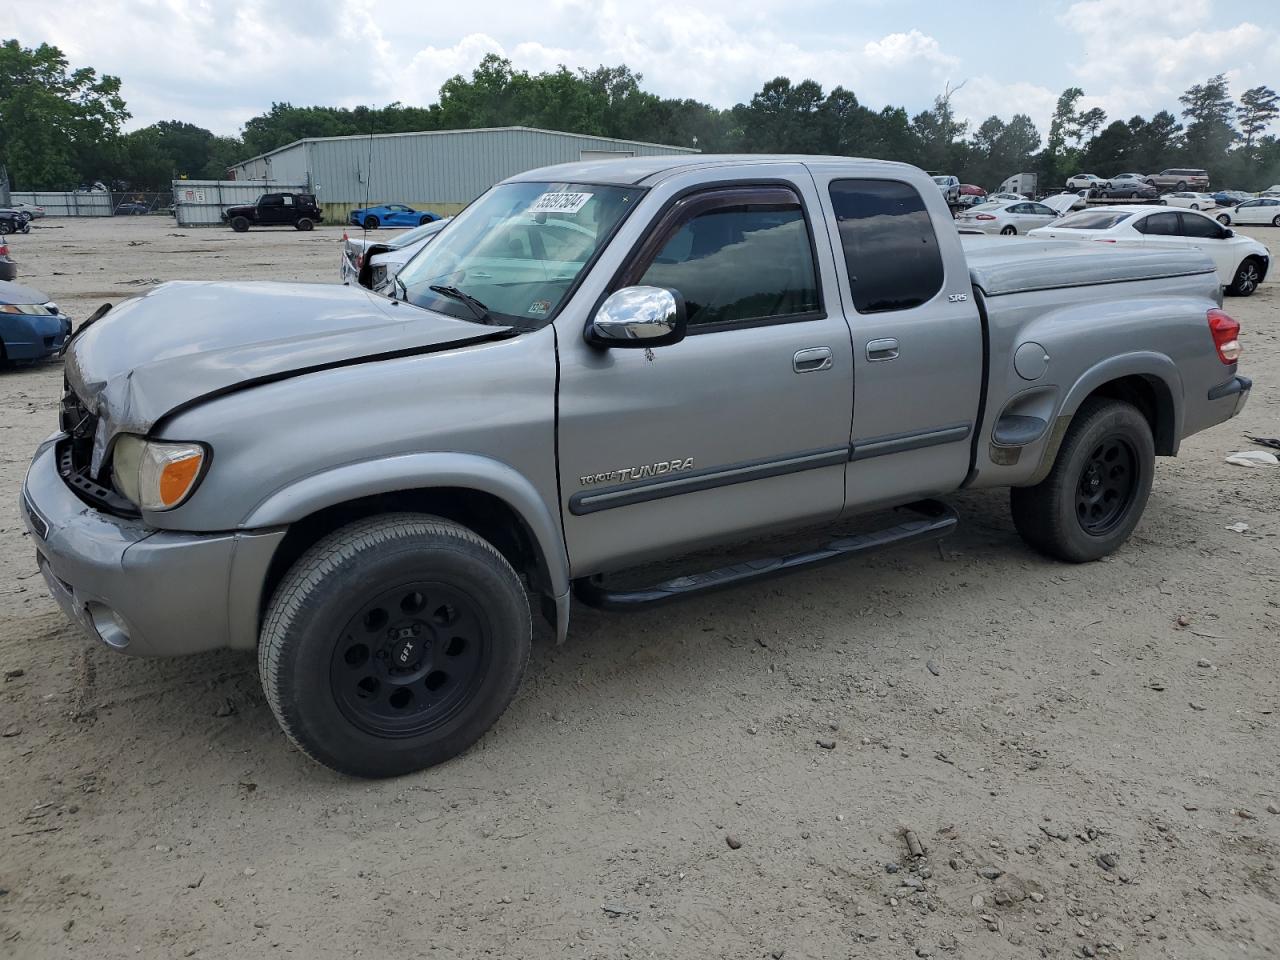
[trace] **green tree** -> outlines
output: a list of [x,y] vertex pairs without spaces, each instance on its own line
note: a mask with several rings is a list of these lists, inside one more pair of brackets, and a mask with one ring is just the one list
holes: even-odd
[[0,42],[0,167],[6,167],[15,187],[27,189],[72,189],[98,172],[81,168],[80,161],[87,156],[102,155],[94,146],[113,140],[129,114],[120,93],[120,80],[87,67],[70,70],[67,59],[58,48],[43,43],[37,48],[23,48],[16,39]]
[[1178,98],[1183,107],[1182,116],[1188,121],[1184,136],[1185,151],[1188,163],[1208,169],[1220,167],[1225,159],[1227,151],[1237,136],[1232,124],[1234,106],[1224,74],[1219,74],[1200,84],[1194,85]]
[[1280,95],[1274,90],[1264,85],[1260,85],[1247,90],[1241,95],[1239,104],[1236,108],[1236,117],[1245,139],[1244,148],[1246,152],[1251,151],[1255,138],[1265,130],[1280,114]]

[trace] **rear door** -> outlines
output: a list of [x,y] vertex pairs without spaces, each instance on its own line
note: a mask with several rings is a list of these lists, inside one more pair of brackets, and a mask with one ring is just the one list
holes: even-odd
[[970,439],[979,407],[983,367],[983,336],[964,257],[954,232],[941,243],[933,224],[951,224],[939,196],[924,197],[916,183],[890,178],[852,178],[817,163],[813,168],[835,250],[841,303],[853,336],[854,400],[850,463],[846,475],[846,513],[952,491],[962,483],[970,466]]
[[1135,224],[1135,229],[1144,236],[1142,246],[1152,248],[1162,248],[1169,247],[1182,248],[1187,246],[1186,240],[1182,235],[1179,213],[1175,211],[1164,211],[1147,216]]

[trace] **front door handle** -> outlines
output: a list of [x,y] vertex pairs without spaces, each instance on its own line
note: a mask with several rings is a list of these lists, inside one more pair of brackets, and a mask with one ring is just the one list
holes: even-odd
[[890,338],[869,341],[866,345],[866,357],[868,361],[885,361],[897,358],[899,354],[899,345],[897,339]]
[[829,370],[833,362],[831,349],[827,347],[816,347],[800,350],[795,353],[793,359],[793,370],[799,374]]

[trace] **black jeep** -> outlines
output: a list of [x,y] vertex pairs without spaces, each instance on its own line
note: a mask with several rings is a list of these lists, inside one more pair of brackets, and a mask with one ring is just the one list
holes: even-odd
[[252,225],[263,226],[292,225],[296,230],[310,231],[317,222],[322,221],[322,212],[316,203],[314,195],[290,193],[270,193],[260,196],[255,204],[231,207],[221,214],[221,219],[229,224],[235,232],[246,232]]

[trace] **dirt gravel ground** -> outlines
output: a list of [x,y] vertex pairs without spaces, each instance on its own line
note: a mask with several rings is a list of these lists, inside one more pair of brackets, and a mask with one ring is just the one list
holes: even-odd
[[[1280,470],[1225,465],[1225,454],[1250,447],[1241,432],[1280,436],[1280,284],[1227,306],[1240,321],[1254,393],[1242,417],[1188,441],[1178,459],[1160,463],[1149,508],[1131,543],[1108,561],[1072,567],[1042,560],[1018,541],[1000,492],[956,497],[963,527],[952,539],[644,613],[608,616],[577,607],[568,644],[538,643],[521,694],[497,727],[464,757],[421,775],[368,784],[331,775],[289,747],[263,703],[252,655],[227,653],[174,661],[135,661],[93,646],[70,628],[45,593],[15,503],[30,450],[54,428],[60,363],[0,371],[0,956],[36,958],[195,957],[440,957],[1025,958],[1029,957],[1256,958],[1280,956],[1280,690]],[[23,281],[47,291],[78,319],[157,280],[207,278],[336,279],[339,232],[179,230],[168,219],[46,221],[12,243]],[[1280,254],[1280,230],[1252,230]],[[910,857],[905,829],[924,852]]]

